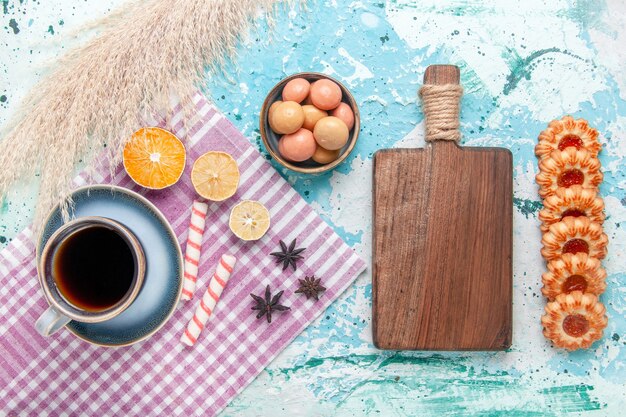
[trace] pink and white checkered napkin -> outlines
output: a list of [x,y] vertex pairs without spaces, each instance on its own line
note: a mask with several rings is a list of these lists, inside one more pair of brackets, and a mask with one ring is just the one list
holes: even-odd
[[[199,121],[185,134],[180,109],[172,118],[172,131],[187,140],[188,166],[180,182],[166,191],[148,191],[136,186],[121,168],[113,177],[103,173],[97,180],[130,188],[144,195],[159,207],[171,223],[181,243],[186,241],[190,209],[195,194],[189,176],[192,161],[208,150],[220,150],[230,153],[238,162],[241,174],[240,188],[235,196],[225,202],[210,204],[200,266],[197,294],[191,302],[181,303],[168,323],[147,341],[128,347],[114,349],[97,347],[80,340],[65,329],[48,338],[43,338],[34,330],[34,322],[47,306],[37,280],[31,230],[25,229],[0,255],[0,415],[88,415],[115,416],[124,415],[165,416],[216,415],[246,386],[305,328],[337,298],[365,268],[365,264],[267,162],[230,122],[202,97],[196,96]],[[179,340],[220,257],[224,253],[233,254],[239,261],[212,318],[194,348],[186,348]],[[228,217],[232,206],[243,199],[259,200],[271,213],[272,227],[259,242],[243,243],[228,230]],[[267,283],[274,291],[285,289],[281,303],[291,306],[291,311],[276,314],[270,326],[264,319],[255,320],[250,293],[262,294]],[[295,237],[299,246],[307,248],[296,272],[283,270],[268,253],[278,250],[279,238],[289,243]],[[298,286],[297,279],[313,273],[322,278],[327,290],[316,303],[294,292]]]

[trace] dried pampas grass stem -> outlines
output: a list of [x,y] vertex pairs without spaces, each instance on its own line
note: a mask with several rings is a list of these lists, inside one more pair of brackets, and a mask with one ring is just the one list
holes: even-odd
[[48,211],[57,203],[61,204],[63,214],[67,217],[69,204],[66,198],[71,190],[71,180],[77,163],[84,157],[93,164],[93,156],[106,146],[107,158],[112,170],[121,162],[122,150],[126,140],[140,125],[140,117],[167,108],[172,93],[183,99],[183,105],[190,106],[190,100],[207,70],[217,72],[234,53],[238,42],[261,7],[268,10],[280,0],[143,0],[132,2],[116,17],[104,20],[104,29],[98,37],[62,58],[54,71],[39,83],[24,100],[16,116],[6,127],[6,135],[0,143],[0,196],[5,197],[10,187],[22,178],[31,177],[39,170],[41,178],[40,189],[34,224],[37,230]]

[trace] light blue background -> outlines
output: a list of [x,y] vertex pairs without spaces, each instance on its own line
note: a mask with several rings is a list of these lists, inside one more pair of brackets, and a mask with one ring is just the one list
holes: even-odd
[[[277,415],[420,415],[541,416],[581,415],[618,416],[626,405],[626,250],[626,14],[626,5],[621,1],[452,1],[310,1],[307,9],[279,7],[273,30],[268,30],[264,19],[239,49],[239,60],[222,76],[215,76],[205,84],[217,106],[265,153],[258,134],[258,113],[266,92],[281,78],[298,71],[320,71],[337,77],[351,89],[361,108],[362,128],[359,144],[348,160],[332,173],[311,178],[280,171],[350,245],[369,260],[371,251],[371,155],[378,149],[396,146],[416,147],[422,145],[422,117],[415,96],[426,66],[439,62],[460,65],[466,93],[462,110],[463,143],[474,146],[505,146],[513,151],[515,176],[514,339],[510,351],[497,353],[417,353],[377,351],[371,344],[371,277],[368,271],[314,323],[225,410],[224,415],[265,416],[270,409]],[[538,134],[549,121],[565,114],[586,118],[600,131],[604,149],[600,157],[606,177],[601,189],[608,210],[605,230],[610,239],[610,255],[603,263],[608,272],[608,289],[602,297],[610,320],[603,339],[588,350],[571,353],[553,349],[541,334],[540,318],[545,302],[540,293],[540,277],[545,268],[539,254],[540,234],[536,217],[540,204],[534,179],[537,164],[532,151]],[[93,34],[80,28],[86,23],[107,13],[122,0],[36,2],[3,0],[0,52],[0,124],[14,112],[20,99],[45,70],[45,63]],[[16,189],[0,210],[0,243],[4,245],[30,221],[37,184],[35,180]]]

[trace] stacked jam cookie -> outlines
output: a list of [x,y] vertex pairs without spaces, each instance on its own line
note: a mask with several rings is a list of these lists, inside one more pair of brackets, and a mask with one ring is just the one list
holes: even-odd
[[559,120],[555,120],[540,134],[535,153],[539,160],[539,173],[536,177],[544,207],[539,214],[543,234],[541,254],[547,262],[547,272],[542,275],[542,293],[548,300],[542,320],[543,333],[557,347],[572,350],[591,347],[592,343],[601,338],[607,323],[604,306],[597,298],[606,288],[606,272],[599,262],[606,256],[608,239],[603,231],[604,213],[604,203],[598,194],[598,187],[603,179],[598,153],[601,149],[597,130],[589,126],[587,121],[566,116]]

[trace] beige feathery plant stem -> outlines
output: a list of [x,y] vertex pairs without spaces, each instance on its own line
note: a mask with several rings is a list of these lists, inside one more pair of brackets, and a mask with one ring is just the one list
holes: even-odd
[[64,216],[68,214],[69,203],[67,196],[71,190],[71,180],[77,163],[84,158],[93,165],[93,156],[106,145],[107,159],[112,170],[121,162],[123,144],[140,125],[140,117],[167,108],[171,94],[183,98],[183,106],[190,106],[190,98],[207,71],[218,72],[234,53],[241,36],[247,32],[260,7],[269,11],[278,0],[142,0],[133,2],[113,17],[104,20],[104,28],[99,36],[60,59],[54,70],[36,86],[23,101],[14,118],[4,129],[7,133],[0,143],[0,196],[5,197],[11,186],[21,179],[41,172],[40,189],[34,224],[37,230],[47,213],[55,204],[60,203]]

